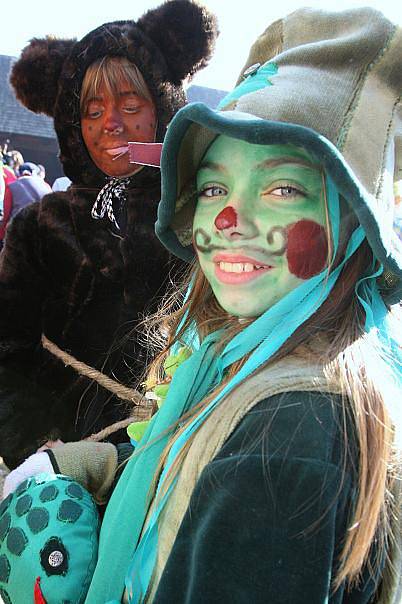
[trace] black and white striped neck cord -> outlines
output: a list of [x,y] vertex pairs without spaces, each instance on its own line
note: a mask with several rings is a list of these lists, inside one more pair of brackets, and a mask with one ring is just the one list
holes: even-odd
[[120,230],[120,228],[115,217],[113,207],[113,200],[116,199],[126,201],[126,188],[130,181],[129,178],[110,177],[99,193],[92,208],[91,213],[92,218],[97,219],[103,219],[106,213],[108,218],[116,228]]

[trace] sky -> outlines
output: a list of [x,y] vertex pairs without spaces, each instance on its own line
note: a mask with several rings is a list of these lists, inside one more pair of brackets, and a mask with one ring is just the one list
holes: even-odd
[[[260,33],[273,21],[303,6],[308,6],[329,10],[341,10],[362,6],[371,6],[380,10],[393,21],[402,24],[402,2],[398,9],[395,0],[337,0],[333,2],[325,2],[321,0],[284,0],[278,1],[254,0],[243,0],[239,2],[232,0],[205,0],[201,2],[217,15],[221,34],[218,39],[214,56],[208,67],[194,77],[192,84],[225,90],[231,89],[234,85],[238,75],[247,58],[250,46]],[[73,37],[80,38],[96,27],[106,22],[123,19],[136,19],[149,9],[159,5],[161,0],[116,0],[112,1],[92,0],[38,0],[34,3],[30,0],[20,0],[14,7],[9,3],[7,19],[3,10],[0,25],[0,54],[18,56],[23,48],[32,37],[42,37],[49,34],[59,37]]]

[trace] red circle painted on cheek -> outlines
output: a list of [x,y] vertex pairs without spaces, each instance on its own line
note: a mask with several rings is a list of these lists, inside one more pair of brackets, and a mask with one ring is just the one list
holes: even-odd
[[287,232],[287,249],[286,254],[288,263],[289,271],[297,277],[301,279],[308,279],[322,271],[326,265],[328,252],[328,241],[325,229],[322,225],[310,220],[301,220],[288,227]]
[[235,210],[232,206],[227,206],[219,213],[214,222],[215,226],[218,230],[223,230],[228,228],[237,226],[237,215]]

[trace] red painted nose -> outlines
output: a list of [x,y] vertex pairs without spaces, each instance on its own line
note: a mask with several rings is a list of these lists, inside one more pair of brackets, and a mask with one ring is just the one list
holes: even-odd
[[215,219],[214,223],[217,230],[224,230],[233,227],[237,227],[237,215],[235,210],[232,206],[227,206],[221,211]]

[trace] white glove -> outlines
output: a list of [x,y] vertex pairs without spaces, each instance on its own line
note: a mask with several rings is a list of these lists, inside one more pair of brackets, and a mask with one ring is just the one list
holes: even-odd
[[48,454],[44,452],[36,453],[27,458],[22,464],[8,474],[5,480],[3,490],[3,499],[11,493],[26,479],[42,473],[46,473],[51,475],[55,475],[55,473]]

